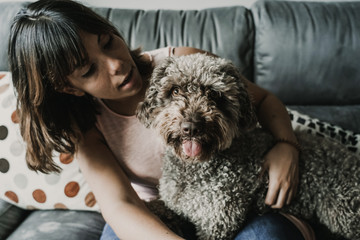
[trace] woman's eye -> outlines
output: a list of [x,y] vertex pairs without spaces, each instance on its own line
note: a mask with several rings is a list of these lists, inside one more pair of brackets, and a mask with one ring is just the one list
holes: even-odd
[[113,40],[113,35],[111,34],[109,34],[109,38],[106,44],[104,45],[104,49],[107,49],[111,47]]
[[180,95],[180,91],[179,87],[174,87],[172,90],[172,96],[179,96]]
[[94,64],[92,64],[89,69],[86,73],[81,76],[84,78],[88,78],[89,77],[95,72],[96,68]]

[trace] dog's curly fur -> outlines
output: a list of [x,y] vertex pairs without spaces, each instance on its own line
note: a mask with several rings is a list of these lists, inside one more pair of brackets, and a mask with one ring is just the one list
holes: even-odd
[[[186,217],[196,226],[199,239],[232,239],[241,229],[250,209],[255,209],[259,214],[270,210],[264,203],[268,183],[267,176],[260,177],[264,154],[275,144],[274,138],[265,130],[255,126],[257,122],[247,90],[241,75],[235,66],[226,60],[201,54],[194,54],[175,58],[169,58],[154,70],[144,101],[138,105],[137,117],[147,126],[155,128],[163,138],[169,148],[165,155],[162,178],[160,180],[160,196],[167,206],[179,214]],[[341,145],[323,138],[318,138],[305,133],[297,132],[296,135],[302,147],[299,160],[300,180],[296,197],[289,206],[284,207],[282,211],[307,220],[324,224],[333,233],[352,239],[360,239],[360,157],[348,151]],[[189,143],[187,153],[184,149],[185,142]]]

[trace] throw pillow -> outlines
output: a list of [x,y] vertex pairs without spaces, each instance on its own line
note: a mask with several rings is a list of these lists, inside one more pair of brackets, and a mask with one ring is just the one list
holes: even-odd
[[25,144],[21,136],[18,121],[15,110],[16,108],[16,99],[12,85],[11,74],[7,72],[0,72],[0,150],[0,197],[5,200],[22,208],[29,209],[58,209],[91,210],[100,211],[94,196],[80,171],[77,161],[71,156],[64,154],[54,153],[54,161],[63,169],[61,173],[53,173],[49,174],[37,173],[28,169],[25,160]]
[[330,138],[343,144],[351,151],[356,153],[356,154],[360,155],[360,134],[356,134],[352,131],[346,130],[340,127],[320,120],[316,118],[313,118],[305,114],[299,113],[298,111],[292,110],[288,108],[288,112],[290,116],[293,129],[301,130],[306,131],[311,134],[320,136]]

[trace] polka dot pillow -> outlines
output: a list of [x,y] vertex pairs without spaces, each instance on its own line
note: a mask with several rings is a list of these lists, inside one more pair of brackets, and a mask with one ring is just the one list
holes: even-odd
[[54,153],[54,160],[64,170],[59,174],[56,173],[48,174],[37,173],[28,169],[25,160],[25,145],[20,134],[18,120],[15,112],[16,106],[16,100],[12,84],[10,72],[0,72],[0,150],[0,198],[26,209],[65,209],[88,210],[100,211],[93,194],[84,179],[80,171],[76,160],[71,156],[64,154]]

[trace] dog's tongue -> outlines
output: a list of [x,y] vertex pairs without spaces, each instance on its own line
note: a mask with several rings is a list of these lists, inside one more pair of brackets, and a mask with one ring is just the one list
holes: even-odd
[[196,141],[190,141],[188,140],[183,142],[183,150],[187,156],[193,157],[199,155],[202,149],[201,148],[201,144],[200,144]]

